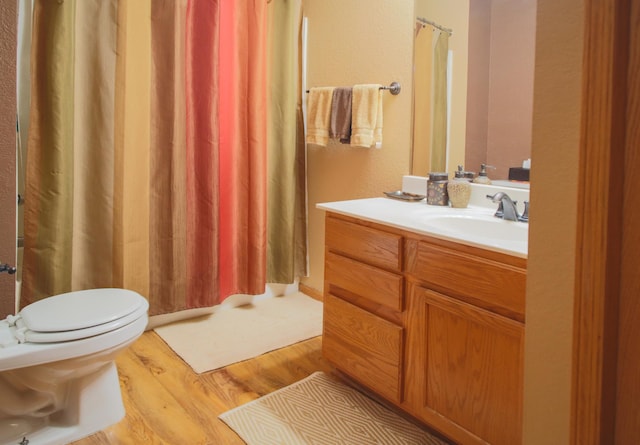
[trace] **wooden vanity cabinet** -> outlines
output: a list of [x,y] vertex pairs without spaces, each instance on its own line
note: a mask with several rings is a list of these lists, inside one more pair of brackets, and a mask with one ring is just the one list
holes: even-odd
[[326,237],[323,354],[339,369],[361,384],[421,421],[461,444],[516,444],[521,442],[525,284],[526,280],[526,260],[520,258],[432,238],[328,212],[326,220]]

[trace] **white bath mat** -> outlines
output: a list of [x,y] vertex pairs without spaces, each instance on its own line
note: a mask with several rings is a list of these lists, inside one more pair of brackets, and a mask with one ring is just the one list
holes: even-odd
[[198,373],[217,369],[241,361],[320,335],[322,331],[322,303],[300,292],[299,292],[285,296],[267,298],[250,305],[221,309],[210,315],[178,322],[155,328],[156,333],[184,360]]

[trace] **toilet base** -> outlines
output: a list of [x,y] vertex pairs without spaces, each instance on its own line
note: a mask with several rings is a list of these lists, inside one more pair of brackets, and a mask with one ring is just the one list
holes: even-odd
[[[122,399],[117,370],[115,362],[111,361],[98,371],[83,377],[74,382],[69,391],[66,410],[52,414],[41,427],[37,427],[24,434],[18,430],[14,432],[20,436],[10,440],[6,443],[36,445],[63,445],[90,435],[118,422],[124,417],[125,411]],[[5,432],[12,427],[3,424],[3,420],[0,420],[0,436],[5,436]]]

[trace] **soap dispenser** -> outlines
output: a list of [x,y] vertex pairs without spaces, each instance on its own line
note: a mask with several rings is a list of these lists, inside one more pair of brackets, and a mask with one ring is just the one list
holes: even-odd
[[458,169],[454,174],[454,179],[448,182],[447,188],[449,199],[453,208],[466,208],[470,200],[471,190],[470,180],[467,176],[467,172],[463,171],[462,165],[458,165]]
[[487,164],[481,164],[481,167],[477,177],[472,181],[475,183],[490,185],[492,181],[488,178],[486,169],[489,168],[494,168],[496,167],[485,165]]

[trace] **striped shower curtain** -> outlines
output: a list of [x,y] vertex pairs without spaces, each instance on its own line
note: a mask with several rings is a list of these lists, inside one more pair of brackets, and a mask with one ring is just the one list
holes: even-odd
[[46,296],[73,290],[100,287],[121,287],[136,290],[149,299],[152,315],[214,305],[235,293],[259,294],[264,292],[267,273],[267,0],[35,0],[33,13],[31,98],[27,161],[22,306]]

